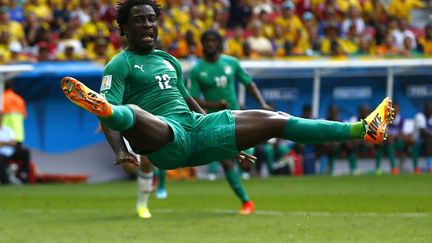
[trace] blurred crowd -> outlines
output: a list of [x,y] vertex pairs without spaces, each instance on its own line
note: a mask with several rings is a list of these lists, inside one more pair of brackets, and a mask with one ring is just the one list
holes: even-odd
[[[163,13],[159,21],[159,31],[158,48],[166,51],[179,58],[195,58],[201,56],[200,35],[205,29],[215,28],[225,37],[225,53],[244,59],[330,56],[340,58],[366,56],[377,56],[381,57],[396,56],[413,57],[432,54],[432,24],[427,24],[422,28],[414,28],[411,24],[411,13],[414,8],[426,9],[430,1],[412,0],[221,0],[164,0],[158,1],[163,7]],[[116,0],[0,0],[0,63],[8,63],[50,61],[92,60],[104,64],[123,47],[123,42],[116,24]]]

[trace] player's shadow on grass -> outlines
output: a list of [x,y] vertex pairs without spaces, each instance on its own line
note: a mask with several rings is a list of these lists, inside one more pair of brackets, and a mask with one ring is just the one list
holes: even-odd
[[216,218],[239,217],[245,217],[237,213],[238,212],[234,210],[220,210],[196,211],[189,211],[185,210],[175,211],[170,211],[162,210],[158,212],[158,210],[152,210],[152,219],[140,219],[135,213],[125,212],[124,214],[108,215],[101,216],[101,215],[94,216],[90,216],[87,218],[79,218],[79,222],[86,221],[90,222],[91,221],[95,222],[102,221],[100,222],[109,221],[128,221],[136,219],[142,221],[149,221],[162,219],[163,220],[178,221],[180,222],[185,220],[183,219],[187,216],[188,219],[203,219]]

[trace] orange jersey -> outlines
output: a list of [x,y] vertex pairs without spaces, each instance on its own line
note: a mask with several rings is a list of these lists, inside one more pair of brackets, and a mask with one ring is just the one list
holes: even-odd
[[12,90],[8,89],[10,90],[5,90],[4,94],[3,95],[3,112],[6,113],[19,113],[23,115],[25,118],[27,115],[26,108],[26,104],[23,98],[17,94]]

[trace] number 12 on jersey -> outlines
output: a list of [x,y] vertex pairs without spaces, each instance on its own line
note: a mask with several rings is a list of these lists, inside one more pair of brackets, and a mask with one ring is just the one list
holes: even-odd
[[168,74],[163,74],[162,76],[158,75],[155,76],[155,78],[158,82],[160,88],[163,89],[168,89],[173,87],[169,84],[170,79],[171,79]]

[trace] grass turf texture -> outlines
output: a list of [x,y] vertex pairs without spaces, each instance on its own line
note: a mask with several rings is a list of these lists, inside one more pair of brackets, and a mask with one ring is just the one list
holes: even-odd
[[254,200],[257,211],[254,215],[244,216],[236,214],[241,205],[224,180],[212,181],[190,181],[168,182],[169,197],[165,200],[156,200],[153,195],[150,202],[153,219],[138,219],[135,213],[136,186],[134,181],[99,184],[61,185],[41,185],[17,187],[0,187],[0,242],[432,242],[432,175],[402,175],[400,176],[318,177],[253,179],[244,182],[250,197]]

